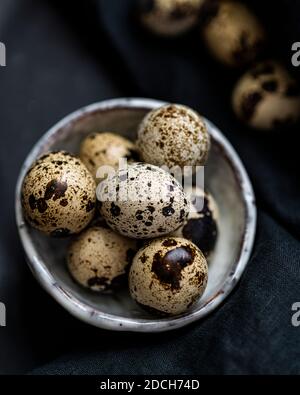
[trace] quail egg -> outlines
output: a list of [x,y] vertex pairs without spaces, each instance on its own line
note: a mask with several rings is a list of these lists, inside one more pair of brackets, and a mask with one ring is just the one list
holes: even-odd
[[223,0],[225,1],[216,0],[206,1],[201,10],[202,29],[204,40],[211,53],[221,62],[229,66],[238,67],[249,63],[256,59],[264,46],[265,39],[265,32],[261,24],[256,17],[244,4],[235,1]]
[[141,305],[151,311],[174,315],[182,313],[192,306],[203,293],[206,287],[208,275],[208,269],[206,259],[200,250],[191,241],[181,238],[168,237],[154,240],[138,251],[133,260],[129,275],[129,286],[131,296]]
[[80,148],[80,158],[94,177],[95,179],[98,168],[102,166],[111,166],[115,168],[118,167],[120,158],[126,158],[130,162],[138,160],[137,152],[133,143],[129,140],[119,135],[108,132],[101,133],[93,133],[87,136],[83,141]]
[[107,223],[111,228],[125,236],[140,239],[152,238],[167,234],[176,229],[183,224],[188,214],[189,207],[187,199],[182,187],[178,181],[169,173],[164,170],[152,165],[143,163],[136,163],[128,166],[127,170],[120,170],[114,175],[110,175],[98,185],[97,192],[97,196],[101,203],[101,207],[100,212]]
[[184,33],[194,27],[197,22],[199,10],[204,1],[205,0],[140,0],[138,3],[140,22],[150,31],[161,36],[176,36]]
[[274,61],[268,61],[260,63],[249,71],[245,73],[237,83],[234,89],[232,99],[233,108],[238,118],[253,128],[269,130],[274,128],[278,128],[291,125],[295,123],[299,120],[300,112],[300,90],[296,82],[282,65]]
[[81,285],[94,291],[102,291],[115,288],[121,285],[126,278],[126,270],[131,263],[136,251],[136,243],[133,239],[128,239],[118,234],[114,233],[111,229],[103,227],[93,227],[86,230],[77,237],[72,243],[69,248],[67,256],[67,264],[72,277]]
[[204,165],[207,159],[210,147],[210,138],[204,121],[201,116],[191,109],[185,106],[176,104],[167,104],[148,113],[141,123],[138,130],[137,148],[143,161],[159,166],[165,165],[170,168],[178,166],[181,168],[189,166],[200,166]]
[[82,162],[76,157],[66,152],[62,151],[60,152],[51,152],[44,155],[35,162],[25,176],[22,188],[22,204],[25,217],[32,226],[45,233],[53,236],[60,237],[79,232],[86,227],[92,219],[94,215],[96,199],[96,186],[94,180],[89,172]]
[[192,241],[202,252],[207,259],[208,259],[214,248],[216,243],[218,232],[218,218],[219,216],[217,204],[211,194],[204,192],[200,187],[192,187],[188,188],[185,188],[185,192],[189,198],[190,203],[192,206],[188,218],[182,226],[171,235],[173,236],[182,237]]

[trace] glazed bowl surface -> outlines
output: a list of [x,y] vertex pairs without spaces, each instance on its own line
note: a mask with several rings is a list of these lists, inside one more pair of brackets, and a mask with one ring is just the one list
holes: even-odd
[[126,98],[108,100],[90,105],[70,114],[50,129],[36,144],[27,157],[21,169],[16,188],[16,199],[15,204],[17,225],[21,241],[24,248],[28,264],[35,277],[48,293],[70,313],[89,324],[102,328],[113,330],[155,332],[170,330],[181,327],[204,317],[218,307],[231,292],[240,278],[249,260],[254,240],[256,225],[256,210],[253,190],[247,174],[242,163],[234,149],[218,128],[212,123],[205,119],[212,141],[212,147],[208,162],[205,168],[205,188],[214,196],[219,208],[219,235],[214,253],[210,259],[208,285],[200,300],[187,312],[178,316],[163,318],[157,318],[144,311],[130,298],[128,290],[124,289],[114,294],[97,294],[84,289],[75,283],[68,273],[65,262],[66,249],[69,243],[69,239],[59,240],[48,237],[30,227],[24,219],[21,204],[21,190],[24,176],[36,158],[47,151],[64,149],[76,154],[82,139],[91,132],[106,131],[116,132],[133,140],[135,139],[137,126],[147,112],[166,103],[149,99]]

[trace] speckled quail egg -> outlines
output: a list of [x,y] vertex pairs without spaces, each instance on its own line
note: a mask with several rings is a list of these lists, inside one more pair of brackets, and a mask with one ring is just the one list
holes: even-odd
[[148,113],[142,121],[138,130],[137,148],[143,161],[159,166],[165,165],[171,168],[177,166],[181,168],[188,166],[202,166],[206,162],[210,147],[210,138],[204,121],[200,115],[191,109],[185,106],[176,104],[167,104]]
[[199,10],[204,1],[205,0],[138,0],[138,10],[141,23],[150,31],[161,36],[176,36],[184,33],[194,27],[197,22]]
[[188,217],[182,226],[171,235],[173,236],[182,237],[191,240],[202,252],[207,259],[213,251],[215,246],[218,234],[218,220],[219,214],[217,205],[212,195],[204,191],[198,187],[191,187],[189,188],[185,188],[185,192],[187,195],[192,206]]
[[128,166],[127,170],[120,170],[114,175],[110,175],[98,185],[97,192],[97,196],[101,203],[101,207],[100,212],[110,227],[116,231],[126,236],[139,239],[153,238],[170,233],[182,225],[188,215],[189,205],[182,187],[178,181],[169,173],[164,170],[152,165],[143,163],[136,163]]
[[139,250],[133,260],[129,275],[129,284],[131,296],[141,305],[150,311],[163,313],[173,315],[182,313],[192,306],[203,293],[206,287],[208,275],[208,269],[206,259],[200,250],[191,242],[182,238],[167,237],[165,238],[156,239]]
[[138,161],[138,155],[134,144],[129,140],[119,135],[108,132],[104,132],[102,133],[93,133],[87,136],[83,141],[80,148],[80,158],[94,177],[96,178],[97,169],[101,166],[111,166],[115,168],[119,166],[119,160],[122,158],[126,158],[128,162]]
[[223,0],[210,0],[205,3],[201,10],[202,30],[204,40],[208,48],[214,57],[221,62],[229,66],[238,67],[249,63],[256,59],[264,46],[265,40],[265,32],[261,24],[253,13],[243,4],[235,1]]
[[97,226],[88,229],[81,233],[72,243],[69,248],[67,256],[67,262],[68,268],[73,278],[81,285],[94,291],[103,291],[116,288],[120,286],[126,278],[126,272],[136,252],[136,242],[113,232],[111,229]]
[[88,170],[78,158],[66,152],[65,151],[48,153],[39,158],[32,166],[24,178],[22,189],[22,202],[24,214],[29,223],[34,227],[45,233],[53,236],[60,237],[79,232],[88,225],[94,215],[96,199],[96,187],[95,182]]
[[291,125],[295,123],[299,120],[300,112],[300,90],[296,82],[282,65],[274,61],[267,61],[259,64],[243,75],[236,85],[233,92],[232,101],[234,111],[238,117],[240,119],[250,126],[254,128],[267,130]]

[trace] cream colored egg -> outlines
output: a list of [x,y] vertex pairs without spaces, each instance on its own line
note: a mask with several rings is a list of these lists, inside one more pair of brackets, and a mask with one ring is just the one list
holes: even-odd
[[158,35],[170,37],[182,34],[194,27],[198,19],[199,10],[204,2],[204,0],[141,0],[138,2],[139,6],[139,16],[142,24],[150,31]]
[[85,228],[94,216],[96,199],[96,186],[94,180],[89,172],[82,162],[76,157],[66,152],[63,151],[59,152],[51,152],[42,156],[32,166],[24,178],[22,189],[22,202],[24,214],[29,223],[34,227],[43,232],[52,236],[61,237],[80,232],[81,230]]
[[120,235],[115,233],[110,229],[97,226],[88,229],[78,236],[76,240],[70,245],[67,256],[67,261],[69,270],[73,278],[81,285],[95,291],[102,291],[115,288],[121,285],[126,279],[126,272],[128,267],[131,263],[136,251],[136,243],[133,239],[128,239]]
[[159,166],[165,165],[170,168],[177,166],[181,168],[189,166],[200,166],[204,165],[208,157],[210,146],[210,138],[204,121],[200,115],[191,109],[185,106],[176,104],[167,104],[148,113],[141,123],[138,130],[137,148],[143,161]]
[[191,242],[182,238],[167,237],[165,238],[156,239],[143,247],[135,256],[129,274],[129,284],[131,296],[142,306],[156,312],[172,315],[180,314],[184,312],[196,302],[202,295],[206,287],[208,276],[208,269],[206,259],[199,249]]
[[264,47],[266,36],[264,29],[257,18],[247,6],[237,1],[224,0],[222,1],[211,0],[206,2],[201,11],[202,27],[202,32],[205,43],[212,54],[216,59],[228,66],[237,67],[247,64],[255,60]]
[[234,89],[232,97],[232,103],[234,111],[238,118],[251,127],[258,129],[270,130],[295,124],[299,120],[300,114],[300,92],[299,87],[294,79],[290,76],[288,72],[280,63],[273,61],[265,61],[257,65],[244,74],[237,83]]
[[111,228],[125,236],[140,239],[152,238],[167,234],[181,226],[188,214],[189,206],[184,192],[182,187],[176,179],[166,171],[155,166],[143,163],[136,163],[129,166],[127,170],[119,171],[114,175],[109,177],[100,183],[97,189],[97,195],[98,199],[101,203],[100,213]]
[[108,132],[98,133],[92,133],[85,138],[81,144],[80,151],[80,158],[94,177],[96,179],[97,170],[102,166],[111,166],[115,168],[119,167],[119,160],[124,157],[129,163],[138,160],[138,155],[134,144],[129,140],[117,134]]

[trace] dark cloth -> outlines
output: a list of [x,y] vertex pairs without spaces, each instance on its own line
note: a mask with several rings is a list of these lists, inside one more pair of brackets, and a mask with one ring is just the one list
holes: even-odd
[[[300,329],[291,325],[292,304],[300,300],[299,280],[300,276],[300,200],[298,130],[286,130],[280,133],[266,133],[250,131],[236,120],[230,108],[230,93],[239,73],[224,69],[209,57],[196,30],[184,37],[172,41],[156,38],[144,33],[136,24],[132,11],[133,0],[99,0],[69,3],[58,0],[29,0],[22,2],[15,0],[0,0],[0,38],[7,46],[7,66],[0,69],[1,120],[0,169],[1,184],[0,273],[0,301],[7,305],[7,327],[0,329],[0,373],[21,373],[30,371],[47,374],[160,374],[237,374],[288,373],[297,374],[300,370]],[[34,142],[54,123],[68,113],[86,104],[108,98],[123,96],[144,96],[190,105],[218,125],[239,153],[251,177],[257,198],[258,220],[257,235],[252,257],[238,286],[220,308],[204,320],[170,333],[152,334],[138,334],[110,332],[87,326],[69,315],[40,288],[27,268],[14,223],[14,187],[21,164]],[[300,40],[300,1],[286,0],[263,2],[257,0],[248,2],[266,23],[270,36],[270,46],[266,54],[275,54],[289,65],[292,42]],[[300,68],[291,71],[298,75]]]

